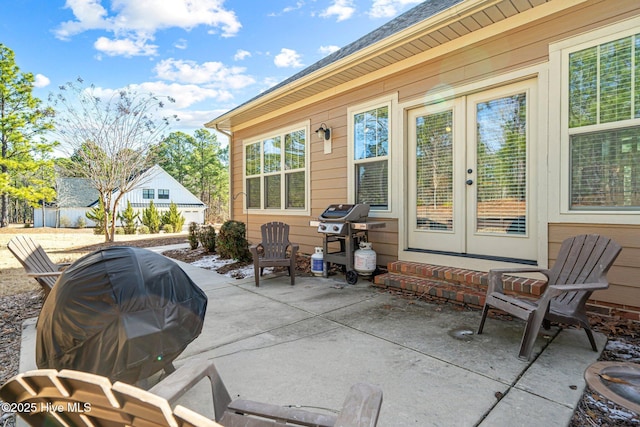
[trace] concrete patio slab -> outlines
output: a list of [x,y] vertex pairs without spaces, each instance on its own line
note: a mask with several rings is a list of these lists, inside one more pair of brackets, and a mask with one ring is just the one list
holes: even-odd
[[[201,359],[214,360],[232,396],[284,405],[294,405],[320,411],[338,411],[352,383],[364,381],[380,385],[384,393],[384,400],[378,425],[390,427],[419,426],[566,426],[584,389],[583,372],[600,354],[591,350],[583,330],[554,330],[541,332],[536,347],[536,357],[530,362],[517,358],[523,327],[523,322],[488,319],[483,335],[474,334],[480,319],[480,312],[443,305],[431,304],[386,293],[371,287],[362,279],[355,285],[347,285],[338,277],[297,277],[293,288],[286,275],[263,277],[260,288],[255,287],[253,278],[237,280],[181,263],[183,268],[206,293],[209,299],[203,332],[176,360],[177,367]],[[35,369],[35,321],[24,323],[20,371]],[[202,384],[182,399],[181,403],[211,417],[211,396],[206,385]],[[606,337],[596,334],[599,349],[603,348]]]

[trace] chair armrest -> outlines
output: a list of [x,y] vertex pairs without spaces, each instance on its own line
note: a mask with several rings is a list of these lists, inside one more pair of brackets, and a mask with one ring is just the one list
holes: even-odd
[[491,269],[488,274],[488,282],[487,295],[494,292],[504,293],[502,283],[503,279],[503,275],[507,274],[511,275],[514,273],[540,273],[544,275],[548,280],[550,270],[541,268],[533,267],[516,267],[512,268],[507,268]]
[[336,420],[336,426],[365,427],[375,427],[377,423],[378,418],[383,398],[383,394],[381,388],[374,385],[363,383],[357,383],[352,386],[345,400],[341,411]]
[[595,283],[573,284],[552,285],[548,287],[546,292],[549,292],[551,297],[555,297],[564,293],[576,291],[589,291],[602,290],[607,289],[610,285],[606,282],[601,283]]
[[279,425],[284,422],[300,425],[320,427],[331,427],[336,425],[336,415],[311,412],[306,410],[253,401],[242,399],[237,399],[229,404],[228,411],[244,415],[252,415],[273,420],[277,420]]
[[28,276],[33,278],[44,277],[59,276],[63,273],[61,271],[57,271],[55,272],[43,272],[39,273],[29,272],[27,274]]
[[214,410],[216,421],[220,419],[231,401],[230,396],[213,362],[201,359],[197,359],[192,361],[178,369],[154,386],[148,391],[167,400],[171,406],[182,396],[199,382],[207,376],[210,380],[213,399]]

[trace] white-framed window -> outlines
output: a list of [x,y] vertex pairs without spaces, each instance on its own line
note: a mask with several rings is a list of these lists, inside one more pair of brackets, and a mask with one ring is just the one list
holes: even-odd
[[636,23],[628,21],[562,41],[550,48],[551,69],[560,73],[560,120],[559,124],[560,142],[560,216],[564,215],[568,220],[597,220],[614,223],[628,220],[628,214],[637,214],[640,209],[640,32]]
[[280,130],[248,141],[244,143],[244,189],[246,196],[245,207],[250,210],[270,212],[277,211],[289,213],[307,213],[309,209],[308,194],[308,143],[309,127],[308,122]]
[[394,107],[397,103],[397,93],[384,98],[371,101],[348,109],[348,188],[350,201],[354,203],[369,203],[371,213],[391,213],[393,204],[392,155],[394,141],[393,122]]

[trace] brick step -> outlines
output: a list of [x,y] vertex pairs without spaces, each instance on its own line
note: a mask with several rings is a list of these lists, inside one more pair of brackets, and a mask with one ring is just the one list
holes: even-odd
[[[397,290],[406,294],[413,294],[423,299],[451,302],[481,308],[484,304],[488,280],[486,272],[411,262],[397,261],[388,264],[388,272],[374,277],[374,286]],[[503,283],[505,292],[525,297],[537,298],[543,293],[546,281],[512,276],[506,276]]]

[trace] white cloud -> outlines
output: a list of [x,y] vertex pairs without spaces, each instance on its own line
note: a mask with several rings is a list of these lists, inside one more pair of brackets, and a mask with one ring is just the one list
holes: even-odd
[[106,37],[99,37],[94,44],[95,49],[109,56],[122,56],[126,57],[139,56],[149,56],[156,55],[158,46],[152,44],[148,44],[146,38],[109,39]]
[[245,73],[246,69],[243,67],[228,67],[220,62],[206,62],[199,64],[194,61],[182,60],[178,60],[171,58],[159,62],[155,68],[155,72],[160,79],[191,84],[202,84],[214,87],[221,87],[233,89],[240,89],[255,83],[255,79]]
[[333,4],[326,9],[320,13],[320,16],[330,18],[328,17],[337,16],[337,22],[343,21],[349,19],[354,14],[356,9],[353,6],[353,0],[333,0]]
[[373,0],[373,3],[369,11],[367,12],[370,17],[375,18],[387,18],[392,17],[399,13],[399,11],[403,9],[407,6],[416,4],[421,2],[424,0]]
[[50,79],[47,77],[41,74],[36,74],[35,77],[34,83],[34,87],[38,88],[42,88],[48,86],[50,83]]
[[188,41],[185,39],[181,38],[174,43],[174,47],[178,49],[183,50],[187,48],[188,46]]
[[196,1],[176,0],[111,0],[109,10],[104,8],[101,0],[67,0],[65,7],[72,10],[75,19],[61,23],[54,33],[59,39],[68,39],[77,34],[91,30],[101,30],[114,34],[110,44],[108,38],[102,36],[96,44],[105,48],[104,52],[110,55],[122,54],[130,56],[137,55],[154,54],[156,50],[140,44],[140,40],[152,39],[157,31],[168,28],[181,28],[188,30],[203,25],[211,27],[217,31],[221,31],[221,37],[231,37],[237,34],[242,26],[234,12],[224,8],[224,0],[200,0]]
[[340,49],[340,47],[333,45],[330,45],[326,46],[322,46],[317,50],[322,54],[326,56]]
[[286,48],[282,48],[279,54],[274,57],[274,64],[278,67],[282,68],[287,67],[300,67],[304,64],[300,61],[301,55],[294,50]]
[[240,61],[245,59],[249,57],[251,57],[251,53],[248,51],[242,49],[238,49],[233,59],[236,61]]

